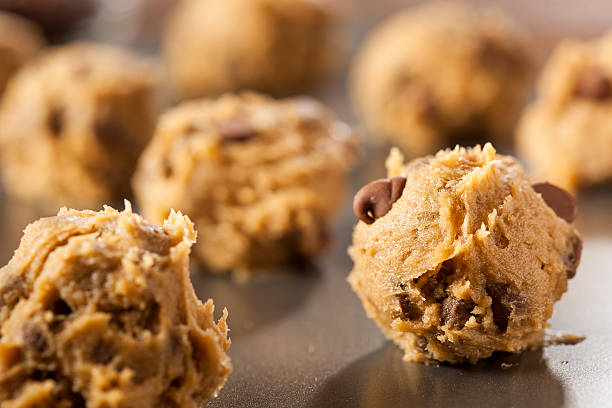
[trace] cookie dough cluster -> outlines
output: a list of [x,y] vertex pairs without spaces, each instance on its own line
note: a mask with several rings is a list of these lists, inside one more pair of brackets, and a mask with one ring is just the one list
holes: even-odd
[[323,79],[337,68],[341,51],[337,18],[329,3],[315,0],[183,0],[177,7],[166,28],[163,40],[164,57],[177,98],[187,98],[218,95],[227,92],[243,90],[255,90],[279,96],[299,93]]
[[399,150],[393,150],[387,161],[389,179],[378,180],[367,185],[355,195],[354,210],[361,220],[354,230],[352,246],[349,251],[355,265],[347,280],[361,299],[367,313],[390,339],[405,351],[405,360],[422,362],[443,361],[452,363],[473,362],[489,356],[495,351],[515,352],[529,347],[541,345],[548,318],[552,316],[553,306],[567,289],[568,280],[575,275],[582,249],[581,237],[571,223],[576,215],[572,197],[566,191],[547,183],[533,185],[513,157],[497,155],[493,147],[488,143],[484,148],[446,150],[405,164]]
[[469,141],[495,139],[499,141],[509,140],[512,125],[520,103],[524,97],[531,73],[532,66],[526,43],[526,34],[498,11],[489,9],[478,9],[458,3],[441,2],[410,8],[395,15],[382,23],[369,34],[359,51],[353,65],[350,82],[353,103],[372,132],[399,145],[406,154],[413,156],[432,153],[439,148]]
[[349,128],[324,106],[311,98],[272,99],[253,92],[185,103],[168,111],[162,116],[152,141],[143,154],[134,178],[134,189],[144,215],[155,222],[161,220],[175,207],[190,215],[201,233],[194,252],[203,265],[214,271],[232,270],[245,274],[261,266],[278,264],[296,257],[318,254],[328,245],[327,225],[343,200],[346,173],[355,153],[355,141]]
[[79,43],[54,49],[24,67],[12,80],[5,92],[0,109],[0,154],[4,187],[8,193],[26,202],[36,203],[47,212],[56,211],[58,207],[92,208],[123,199],[130,195],[130,178],[140,153],[152,135],[157,111],[155,96],[157,73],[150,63],[126,51],[109,46],[86,43]]
[[133,212],[128,204],[122,213],[109,207],[99,212],[61,209],[58,216],[40,219],[26,228],[19,247],[10,261],[0,272],[0,400],[5,407],[200,407],[217,393],[232,369],[226,353],[229,345],[226,310],[218,322],[213,321],[213,300],[202,304],[196,297],[189,275],[189,251],[195,240],[193,225],[186,216],[172,212],[161,226],[149,223]]
[[517,143],[520,152],[532,168],[537,178],[550,181],[571,190],[602,183],[612,180],[612,122],[610,118],[612,114],[612,31],[602,37],[592,41],[566,40],[557,46],[545,67],[539,81],[536,100],[525,110],[517,132]]
[[10,77],[26,62],[34,57],[45,44],[44,38],[39,28],[34,24],[22,18],[12,14],[0,11],[0,97]]

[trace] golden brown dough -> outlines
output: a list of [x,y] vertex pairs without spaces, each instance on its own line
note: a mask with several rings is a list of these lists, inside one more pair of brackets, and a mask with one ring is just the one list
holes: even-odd
[[337,68],[342,53],[339,44],[338,22],[330,3],[313,0],[182,0],[166,26],[163,40],[164,57],[177,98],[188,98],[218,95],[222,93],[243,90],[255,90],[279,96],[295,94],[303,91],[328,75]]
[[[348,280],[361,299],[368,314],[391,340],[404,349],[406,361],[475,362],[497,351],[515,352],[528,347],[541,345],[547,321],[552,315],[554,304],[567,289],[567,281],[575,275],[583,244],[575,228],[560,216],[570,221],[574,218],[571,197],[552,186],[533,185],[512,157],[497,155],[493,147],[488,143],[484,148],[446,150],[405,164],[398,150],[394,149],[386,162],[390,179],[367,185],[356,197],[355,209],[363,220],[355,228],[352,247],[348,250],[355,264]],[[404,180],[404,187],[394,194],[393,186],[400,187],[398,180]]]
[[193,225],[186,216],[172,212],[162,226],[149,223],[133,212],[127,202],[126,209],[120,212],[108,207],[99,212],[61,209],[58,216],[40,219],[27,227],[19,247],[8,264],[0,270],[0,399],[2,408],[67,407],[109,408],[164,407],[199,408],[222,387],[231,370],[229,359],[225,353],[230,343],[227,337],[226,310],[216,324],[213,319],[214,306],[210,298],[204,305],[197,299],[189,275],[189,253],[196,236]]
[[296,256],[307,256],[320,253],[328,244],[328,224],[344,198],[346,172],[354,158],[355,142],[350,129],[322,104],[310,98],[293,98],[277,100],[252,93],[226,95],[216,100],[210,99],[184,103],[162,115],[154,137],[141,158],[134,180],[134,189],[144,215],[155,221],[163,219],[172,208],[180,209],[191,217],[199,230],[207,232],[200,235],[194,251],[199,260],[211,270],[247,273],[259,268],[287,261]]
[[36,59],[12,78],[6,90],[0,109],[0,153],[4,186],[8,193],[24,201],[38,203],[48,214],[62,206],[78,208],[90,208],[119,201],[130,194],[130,178],[138,156],[152,134],[157,111],[155,96],[157,74],[152,64],[120,48],[90,43],[79,43],[54,49]]
[[414,156],[433,153],[438,149],[466,141],[507,140],[520,103],[524,96],[531,74],[532,65],[527,50],[525,34],[497,10],[450,2],[434,2],[406,9],[384,21],[367,36],[353,63],[350,80],[351,97],[354,105],[372,132],[398,145],[407,155]]

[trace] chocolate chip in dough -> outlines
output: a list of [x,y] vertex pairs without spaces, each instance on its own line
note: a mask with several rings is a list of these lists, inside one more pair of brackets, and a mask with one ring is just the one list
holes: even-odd
[[532,186],[535,191],[540,194],[549,207],[553,209],[557,216],[570,223],[574,221],[576,217],[576,206],[575,201],[572,195],[563,189],[547,182],[540,183],[537,183]]
[[514,288],[508,284],[500,283],[495,283],[486,286],[486,293],[491,297],[492,301],[491,307],[494,323],[498,326],[501,331],[505,332],[508,326],[509,318],[513,308],[519,306],[523,301]]
[[570,237],[570,251],[563,260],[566,267],[566,274],[568,280],[574,277],[579,263],[582,251],[583,246],[583,242],[581,238],[577,236]]
[[415,347],[420,351],[424,353],[428,350],[425,349],[427,349],[428,341],[426,337],[422,336],[418,336],[418,337],[415,342]]
[[221,122],[218,126],[218,130],[222,139],[226,141],[245,141],[257,135],[257,130],[250,125],[250,124],[240,120],[228,120]]
[[403,192],[406,182],[406,178],[402,176],[397,176],[390,179],[380,179],[372,182],[361,188],[354,197],[353,206],[354,213],[359,219],[367,224],[371,224],[377,219],[385,215],[391,208],[394,202],[400,198]]
[[41,329],[36,324],[30,323],[25,323],[22,329],[23,340],[27,348],[28,348],[39,354],[43,354],[48,348],[48,343],[45,335]]
[[575,91],[578,96],[598,101],[602,101],[612,97],[612,83],[606,74],[600,68],[590,68],[582,72],[578,78]]
[[470,317],[470,313],[474,306],[474,302],[455,298],[452,296],[447,296],[442,303],[442,325],[447,325],[452,329],[461,329]]
[[47,117],[47,126],[52,136],[56,138],[60,137],[63,130],[64,126],[65,119],[64,118],[65,114],[63,109],[55,107],[51,109]]
[[407,294],[399,294],[395,296],[397,296],[402,314],[402,320],[416,320],[420,318],[422,314],[418,307],[412,302]]

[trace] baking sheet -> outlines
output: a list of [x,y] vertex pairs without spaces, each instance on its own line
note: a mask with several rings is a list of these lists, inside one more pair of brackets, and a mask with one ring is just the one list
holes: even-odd
[[[351,177],[351,192],[334,227],[334,248],[312,263],[275,277],[237,285],[227,277],[205,275],[193,265],[193,282],[200,299],[214,298],[219,316],[223,307],[228,307],[232,344],[230,350],[234,371],[219,396],[210,403],[210,407],[471,407],[484,406],[507,407],[612,407],[612,247],[612,187],[591,191],[580,198],[577,225],[584,237],[584,250],[580,267],[551,320],[551,333],[584,335],[587,339],[576,345],[552,345],[540,350],[517,354],[500,354],[474,365],[450,366],[430,366],[402,362],[402,352],[387,340],[366,314],[346,282],[352,264],[346,253],[355,219],[351,211],[350,198],[365,183],[384,175],[383,163],[388,146],[368,146],[365,155]],[[535,50],[541,59],[559,37],[572,34],[584,36],[599,33],[612,24],[612,3],[605,0],[585,2],[568,0],[551,2],[499,0],[494,2],[504,6],[536,33]],[[1,261],[8,261],[26,224],[39,216],[36,210],[13,202],[5,197],[0,202]],[[351,37],[354,44],[372,23],[408,2],[393,0],[348,2],[354,24]],[[344,77],[318,91],[318,95],[348,121],[355,121],[345,100]],[[98,31],[89,31],[87,36],[103,38],[110,31],[116,36],[118,31],[99,29],[105,24],[103,19],[93,25]],[[113,38],[112,42],[131,42],[129,38]],[[108,0],[105,4],[122,4],[117,0]]]

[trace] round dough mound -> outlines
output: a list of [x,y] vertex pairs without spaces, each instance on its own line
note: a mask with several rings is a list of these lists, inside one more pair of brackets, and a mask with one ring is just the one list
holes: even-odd
[[12,14],[0,11],[0,95],[1,95],[9,79],[23,64],[34,56],[44,45],[45,41],[39,28],[34,24],[27,20]]
[[163,42],[164,56],[177,97],[184,98],[203,96],[214,96],[226,92],[252,89],[279,96],[295,94],[304,90],[332,72],[338,65],[340,47],[338,43],[337,22],[330,7],[319,1],[310,0],[182,0],[166,28]]
[[406,10],[393,16],[378,26],[368,37],[358,53],[354,62],[350,78],[351,95],[354,105],[363,117],[366,124],[373,132],[397,144],[410,156],[432,153],[439,148],[469,140],[494,138],[501,139],[508,136],[519,105],[524,96],[531,72],[530,58],[527,54],[524,34],[496,10],[486,9],[481,10],[457,3],[434,3]]
[[196,297],[189,275],[189,251],[195,239],[193,224],[179,213],[172,212],[162,226],[151,224],[132,212],[128,202],[125,211],[119,212],[109,207],[100,212],[61,209],[58,216],[40,219],[27,227],[19,247],[10,262],[0,272],[0,399],[6,407],[135,407],[176,407],[197,408],[214,396],[232,370],[225,352],[229,346],[225,311],[218,323],[214,323],[212,299],[203,304]]
[[199,237],[194,253],[204,265],[215,271],[233,270],[246,273],[255,267],[287,261],[296,255],[311,255],[319,253],[327,244],[327,224],[344,197],[346,171],[352,161],[355,145],[351,130],[322,104],[307,98],[276,100],[250,93],[238,95],[226,95],[216,100],[204,100],[184,103],[162,115],[155,136],[141,158],[134,180],[134,189],[144,215],[155,221],[163,219],[172,208],[180,209],[191,217],[199,230],[207,232]]
[[152,65],[125,51],[107,46],[82,43],[56,49],[42,56],[20,71],[8,84],[0,109],[0,152],[4,185],[9,193],[23,200],[38,203],[47,211],[63,206],[79,208],[95,207],[105,203],[116,202],[129,195],[130,179],[138,156],[152,134],[156,116],[155,89],[157,75]]
[[355,264],[348,280],[361,299],[368,314],[390,338],[405,351],[405,360],[424,362],[435,360],[456,363],[486,358],[496,351],[516,351],[541,344],[547,322],[553,312],[553,305],[567,289],[567,280],[575,273],[582,247],[580,238],[573,226],[557,216],[539,194],[535,192],[521,167],[510,157],[496,155],[494,148],[489,143],[483,148],[445,150],[404,165],[402,156],[396,148],[387,161],[389,177],[402,175],[407,178],[403,193],[387,214],[368,225],[360,221],[355,229],[350,254]]
[[560,185],[569,190],[575,190],[582,186],[587,186],[612,180],[612,123],[609,119],[612,115],[612,31],[600,38],[586,42],[570,39],[561,42],[553,52],[540,77],[537,90],[537,98],[525,111],[521,119],[517,133],[517,143],[520,153],[528,162],[534,171],[536,177]]

